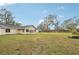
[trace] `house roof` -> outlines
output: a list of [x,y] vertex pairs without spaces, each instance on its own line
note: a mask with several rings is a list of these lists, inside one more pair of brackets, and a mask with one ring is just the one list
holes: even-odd
[[5,28],[10,29],[25,29],[27,27],[32,27],[36,29],[36,27],[32,25],[20,26],[13,25],[9,24],[6,24],[0,23],[0,28],[5,29]]
[[38,29],[33,25],[27,25],[23,27],[32,27],[36,29]]

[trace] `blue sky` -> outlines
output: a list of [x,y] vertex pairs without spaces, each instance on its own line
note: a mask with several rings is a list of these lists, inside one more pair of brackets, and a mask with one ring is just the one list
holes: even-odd
[[60,4],[48,3],[50,4],[46,3],[34,3],[36,4],[32,3],[16,3],[10,4],[12,3],[5,4],[1,3],[0,6],[0,8],[4,7],[11,11],[13,15],[14,16],[16,21],[19,22],[20,22],[24,25],[33,25],[37,26],[43,19],[43,18],[49,14],[53,14],[58,16],[58,20],[62,22],[67,19],[75,16],[79,16],[79,4]]

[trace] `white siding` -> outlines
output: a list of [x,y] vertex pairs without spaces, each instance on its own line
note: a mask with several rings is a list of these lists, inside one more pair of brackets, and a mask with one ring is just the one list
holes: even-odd
[[[34,33],[39,32],[33,27],[26,27],[25,30],[25,34],[36,34]],[[29,30],[29,32],[27,32],[26,31],[27,28]],[[31,30],[33,30],[33,32],[30,32],[30,29]]]
[[[0,27],[0,35],[11,34],[15,34],[19,33],[22,34],[33,34],[39,31],[37,30],[33,27],[26,27],[24,30],[24,33],[22,29],[21,31],[17,32],[17,29],[10,29],[10,32],[6,32],[5,30],[7,29],[1,29]],[[33,30],[33,32],[29,32],[31,31],[27,32],[26,33],[26,29],[31,30]]]
[[0,29],[0,35],[9,34],[16,34],[16,30],[14,29],[10,29],[10,32],[6,32],[5,30],[7,29]]

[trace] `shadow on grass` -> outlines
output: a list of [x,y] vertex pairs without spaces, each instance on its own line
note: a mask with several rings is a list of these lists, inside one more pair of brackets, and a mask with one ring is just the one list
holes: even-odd
[[70,36],[67,38],[78,39],[79,39],[79,36]]

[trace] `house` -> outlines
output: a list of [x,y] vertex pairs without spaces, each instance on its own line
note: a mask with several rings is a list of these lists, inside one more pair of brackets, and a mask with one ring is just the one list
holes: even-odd
[[32,34],[38,32],[38,31],[35,26],[31,25],[23,26],[17,26],[6,24],[0,23],[0,35],[9,34]]

